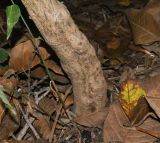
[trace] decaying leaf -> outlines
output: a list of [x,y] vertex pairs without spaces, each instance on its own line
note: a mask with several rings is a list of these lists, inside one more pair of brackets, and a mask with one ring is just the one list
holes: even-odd
[[122,87],[122,90],[120,96],[120,101],[123,108],[128,117],[131,119],[134,109],[137,105],[138,101],[141,97],[145,96],[146,94],[144,90],[142,88],[138,83],[139,82],[134,82],[130,80],[130,81],[125,82]]
[[[122,143],[151,143],[155,141],[156,139],[156,138],[152,136],[136,130],[134,127],[127,127],[124,125],[129,125],[129,121],[121,106],[119,102],[115,102],[115,103],[111,105],[108,116],[107,117],[104,123],[103,134],[105,143],[115,142]],[[148,118],[140,127],[145,129],[149,129],[158,131],[160,130],[160,126],[159,122],[151,118]]]
[[148,44],[152,43],[156,41],[160,41],[160,16],[159,18],[160,12],[160,1],[158,0],[151,0],[142,10],[132,9],[129,11],[128,16],[129,21],[131,25],[132,30],[134,38],[135,45],[136,44]]

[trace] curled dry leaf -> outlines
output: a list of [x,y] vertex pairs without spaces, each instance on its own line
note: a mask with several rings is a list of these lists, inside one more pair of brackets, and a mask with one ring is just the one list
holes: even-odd
[[100,127],[102,126],[107,115],[108,115],[109,107],[105,107],[104,109],[98,112],[91,113],[84,116],[77,117],[73,120],[79,124],[90,127]]
[[152,0],[141,10],[131,9],[128,13],[128,18],[131,25],[132,30],[133,32],[134,40],[135,44],[148,44],[152,43],[156,41],[160,41],[160,7],[160,1],[158,0]]
[[[114,142],[125,143],[150,143],[155,141],[156,139],[156,138],[152,136],[136,130],[134,127],[130,128],[124,126],[129,124],[129,121],[121,106],[119,102],[116,102],[110,106],[109,114],[108,115],[104,123],[103,133],[104,141],[106,143]],[[150,118],[149,118],[139,127],[152,130],[158,130],[160,129],[160,125],[159,122]]]

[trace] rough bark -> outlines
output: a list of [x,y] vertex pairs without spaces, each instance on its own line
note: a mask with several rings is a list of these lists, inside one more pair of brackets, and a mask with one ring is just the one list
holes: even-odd
[[22,0],[22,2],[27,9],[30,16],[40,31],[42,35],[46,41],[57,54],[61,62],[61,64],[65,71],[68,75],[72,83],[73,87],[74,96],[75,112],[77,115],[81,115],[87,113],[101,110],[105,106],[106,100],[106,82],[104,78],[103,73],[101,69],[100,63],[97,58],[94,49],[89,42],[83,33],[79,31],[79,30],[72,19],[66,7],[60,2],[56,0]]

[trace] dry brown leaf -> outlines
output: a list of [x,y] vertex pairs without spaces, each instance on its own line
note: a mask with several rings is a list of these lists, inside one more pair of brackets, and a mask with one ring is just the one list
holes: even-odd
[[91,113],[87,115],[83,116],[76,117],[74,120],[76,122],[81,125],[87,126],[90,127],[101,127],[104,122],[105,119],[108,114],[109,108],[110,107],[105,107],[104,109],[98,112]]
[[128,18],[131,25],[132,30],[134,38],[134,39],[135,44],[149,44],[160,40],[160,7],[160,1],[158,0],[152,0],[141,10],[131,9],[128,14]]
[[57,74],[61,75],[65,75],[64,74],[61,67],[55,62],[52,60],[47,60],[45,63],[47,67]]
[[66,98],[65,103],[65,107],[67,108],[72,105],[73,105],[74,101],[74,100],[72,95],[70,95]]
[[[32,40],[28,40],[28,41],[21,43],[17,45],[13,48],[11,49],[10,54],[9,66],[18,72],[22,72],[29,69],[30,68],[40,63],[39,57],[37,56],[35,56],[34,49],[34,47],[31,41]],[[49,55],[46,50],[47,49],[45,49],[41,47],[40,46],[39,50],[44,60],[48,58],[49,56]]]
[[112,49],[116,49],[120,47],[120,45],[121,41],[119,37],[117,37],[113,36],[111,40],[107,42],[107,46],[106,44],[107,48]]
[[50,115],[54,112],[56,111],[57,102],[55,100],[47,98],[46,96],[45,99],[44,97],[41,101],[40,99],[39,106],[40,108],[44,110],[44,111]]
[[7,139],[9,138],[7,137],[9,137],[18,129],[19,125],[14,121],[10,115],[6,114],[4,118],[3,119],[2,123],[0,125],[0,140]]
[[[37,78],[41,78],[45,76],[46,76],[46,71],[44,67],[40,65],[37,65],[39,66],[35,66],[37,67],[31,70],[31,77]],[[57,81],[61,83],[65,84],[69,83],[69,81],[67,77],[59,74],[55,74],[55,73],[51,71],[50,73],[54,81]],[[48,68],[50,68],[49,66]]]
[[34,123],[34,125],[37,130],[37,132],[38,130],[41,135],[42,133],[42,137],[46,140],[48,140],[50,135],[51,130],[50,127],[49,122],[45,119],[47,118],[45,118],[41,116],[42,117],[38,117],[38,118]]
[[0,77],[0,90],[2,90],[7,93],[9,94],[13,92],[13,91],[17,85],[17,80],[14,78],[8,79]]
[[144,81],[144,85],[143,85],[147,94],[147,96],[145,96],[145,97],[148,102],[150,106],[155,112],[160,119],[160,105],[159,107],[160,103],[160,83],[159,85],[160,78],[160,74],[149,78]]
[[146,102],[145,98],[140,98],[138,102],[136,107],[134,109],[132,113],[132,114],[131,118],[130,116],[131,126],[138,126],[144,122],[144,120],[147,120],[145,119],[151,115],[153,115],[155,114],[151,112],[148,103],[147,105],[147,100]]
[[[150,143],[156,140],[157,139],[149,135],[138,131],[133,127],[131,128],[123,126],[125,125],[129,125],[129,121],[124,112],[123,111],[122,107],[120,106],[119,102],[116,102],[111,105],[109,113],[104,123],[103,134],[104,138],[104,142],[107,143],[113,142],[126,143]],[[151,119],[147,119],[140,127],[144,128],[153,129],[160,129],[160,125],[158,121]]]
[[109,22],[106,23],[95,32],[95,37],[99,43],[103,46],[100,46],[103,51],[105,56],[112,58],[114,58],[121,57],[123,53],[127,48],[129,44],[130,40],[130,29],[129,29],[127,24],[124,18],[125,17],[116,17],[115,19],[114,17],[112,21],[111,19],[109,24]]

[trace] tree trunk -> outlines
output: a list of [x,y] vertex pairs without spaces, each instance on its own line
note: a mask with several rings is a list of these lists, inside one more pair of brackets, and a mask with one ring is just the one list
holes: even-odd
[[75,112],[78,115],[89,113],[101,110],[105,105],[107,97],[106,94],[106,82],[103,75],[100,64],[96,55],[94,49],[87,39],[83,33],[79,31],[79,30],[72,19],[66,7],[60,2],[56,0],[22,0],[22,2],[27,9],[30,16],[38,28],[42,35],[45,40],[57,54],[61,62],[63,68],[69,77],[72,83],[74,96]]

